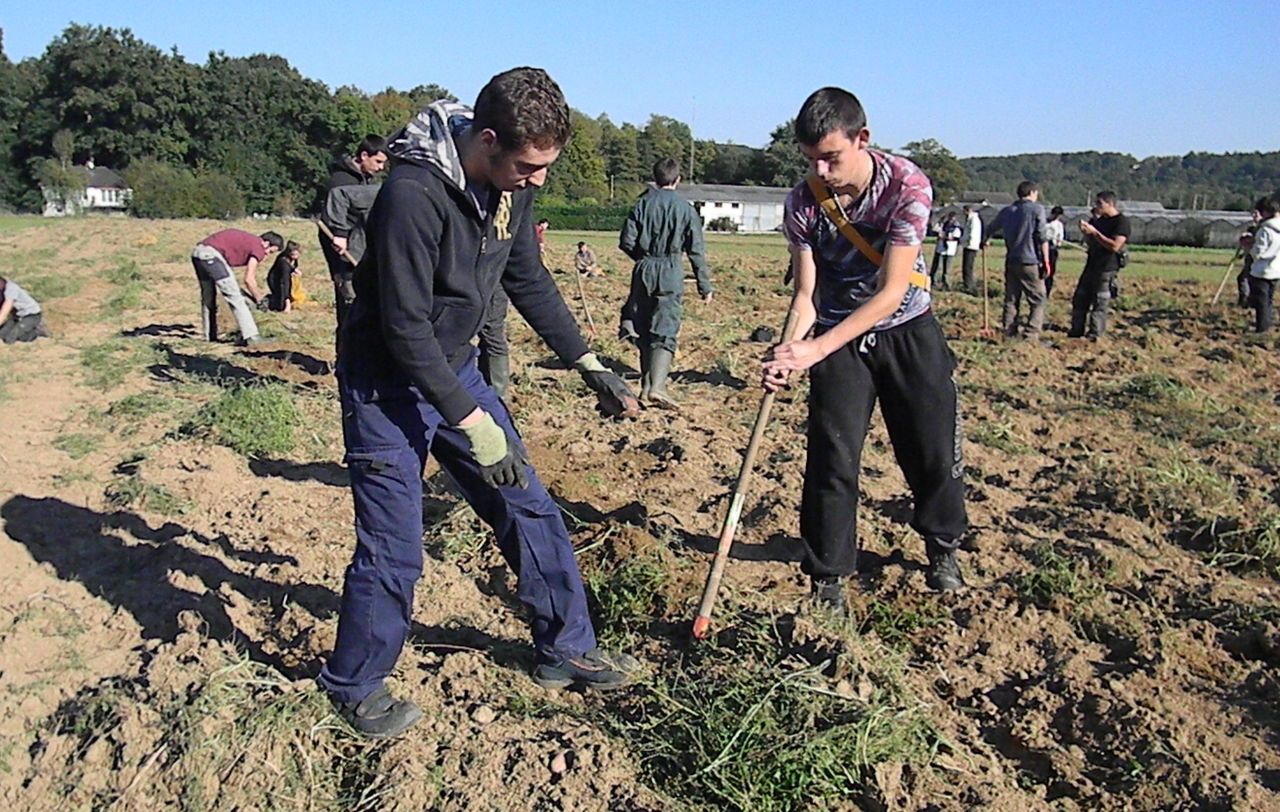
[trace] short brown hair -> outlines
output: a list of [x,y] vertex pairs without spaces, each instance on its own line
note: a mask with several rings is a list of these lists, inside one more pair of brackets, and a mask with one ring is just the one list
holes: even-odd
[[570,111],[560,88],[543,69],[529,67],[518,67],[496,75],[481,89],[474,107],[474,126],[494,131],[502,148],[508,151],[516,151],[530,145],[542,149],[565,146],[571,135]]

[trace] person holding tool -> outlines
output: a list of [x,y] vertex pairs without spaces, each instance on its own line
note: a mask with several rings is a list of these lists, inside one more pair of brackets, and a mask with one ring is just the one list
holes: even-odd
[[796,339],[779,344],[765,356],[762,384],[768,392],[784,387],[793,372],[810,370],[807,458],[800,514],[800,531],[807,552],[801,569],[810,576],[815,600],[839,611],[844,609],[843,581],[858,571],[856,516],[862,448],[877,398],[897,458],[915,500],[912,527],[924,537],[928,563],[926,582],[934,590],[957,590],[965,585],[955,554],[967,525],[953,355],[931,310],[929,283],[921,250],[932,201],[931,183],[924,173],[907,159],[868,147],[871,137],[863,107],[850,91],[828,86],[807,97],[795,122],[795,136],[813,174],[789,193],[784,210],[784,226],[795,272]]
[[346,573],[335,647],[317,679],[347,723],[370,738],[399,735],[422,717],[411,700],[394,698],[385,685],[410,631],[414,587],[422,571],[422,472],[429,452],[450,475],[471,507],[494,530],[500,551],[518,578],[517,596],[528,612],[536,659],[532,678],[543,687],[617,688],[628,683],[640,667],[635,658],[598,648],[574,551],[559,508],[536,475],[509,411],[481,377],[472,344],[495,288],[501,285],[518,311],[566,365],[577,370],[608,412],[635,415],[639,406],[630,390],[590,352],[554,281],[540,260],[532,214],[533,196],[571,135],[570,111],[557,84],[540,68],[516,68],[493,77],[480,91],[473,110],[445,100],[430,104],[394,137],[387,150],[397,160],[368,217],[368,251],[354,272],[355,300],[344,324],[336,370],[355,513],[356,550]]

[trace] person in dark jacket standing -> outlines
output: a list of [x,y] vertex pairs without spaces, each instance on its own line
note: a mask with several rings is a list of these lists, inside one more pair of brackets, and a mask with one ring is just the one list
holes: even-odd
[[653,169],[654,188],[643,195],[635,205],[621,232],[619,248],[635,262],[630,292],[623,319],[629,319],[637,332],[642,376],[641,399],[662,408],[675,409],[679,406],[667,391],[666,384],[676,349],[683,310],[684,274],[681,264],[681,253],[687,254],[695,273],[698,292],[704,302],[711,302],[713,291],[704,253],[701,222],[694,207],[674,191],[680,180],[679,165],[674,158],[658,160]]
[[347,248],[353,230],[360,227],[360,221],[353,222],[343,218],[329,223],[327,215],[332,209],[330,194],[336,189],[344,186],[373,184],[377,174],[383,170],[387,162],[386,143],[382,136],[370,135],[364,138],[354,156],[343,156],[332,164],[321,202],[322,218],[333,233],[334,239],[330,240],[323,231],[319,231],[319,242],[334,285],[336,317],[339,331],[355,295],[352,280],[354,267],[340,256]]
[[1086,337],[1096,340],[1104,335],[1114,282],[1120,266],[1119,255],[1124,249],[1131,232],[1130,220],[1118,210],[1116,193],[1104,190],[1094,198],[1099,214],[1090,220],[1079,223],[1087,244],[1087,260],[1072,298],[1072,315],[1068,336],[1074,338]]
[[528,610],[536,655],[534,681],[545,687],[615,688],[627,683],[639,666],[633,658],[598,648],[574,551],[559,509],[529,465],[527,451],[507,409],[479,373],[473,342],[495,288],[501,285],[518,311],[565,364],[577,369],[605,406],[621,404],[633,415],[638,404],[626,385],[591,353],[549,273],[540,261],[532,214],[533,197],[570,135],[570,111],[557,84],[541,69],[517,68],[493,77],[480,92],[473,111],[453,102],[433,102],[392,139],[387,151],[397,160],[368,217],[368,250],[355,272],[356,299],[343,326],[336,371],[355,512],[356,550],[346,573],[335,648],[318,678],[344,718],[360,733],[374,737],[399,735],[422,716],[413,702],[392,697],[385,685],[410,629],[414,585],[422,571],[422,473],[428,452],[448,472],[477,514],[493,528],[502,554],[518,578],[517,596]]

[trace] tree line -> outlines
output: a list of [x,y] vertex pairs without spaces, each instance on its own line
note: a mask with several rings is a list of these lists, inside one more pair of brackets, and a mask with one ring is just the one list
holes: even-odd
[[[134,191],[134,212],[143,216],[239,216],[247,212],[293,213],[314,210],[330,162],[371,133],[391,135],[426,103],[453,95],[435,83],[371,93],[347,85],[331,91],[324,83],[304,77],[282,57],[262,54],[239,58],[213,51],[201,65],[142,41],[127,30],[71,24],[39,56],[14,63],[5,56],[0,31],[0,206],[35,211],[43,205],[39,185],[73,188],[79,175],[70,168],[89,160],[122,171]],[[925,138],[896,149],[916,161],[933,180],[936,200],[951,201],[964,190],[1010,191],[1024,178],[1039,182],[1045,201],[1082,203],[1090,193],[1109,187],[1125,198],[1157,200],[1172,205],[1245,209],[1258,194],[1280,188],[1280,153],[1205,154],[1142,160],[1118,153],[1079,152],[959,159],[937,140]],[[654,113],[645,124],[615,123],[606,114],[594,118],[573,109],[574,136],[550,174],[542,198],[549,204],[596,204],[633,199],[658,158],[679,157],[686,182],[789,186],[802,180],[806,164],[792,141],[792,121],[779,122],[762,148],[695,138],[687,122]]]

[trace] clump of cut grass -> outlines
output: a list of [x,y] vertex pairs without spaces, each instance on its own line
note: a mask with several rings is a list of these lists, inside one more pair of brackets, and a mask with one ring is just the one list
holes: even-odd
[[827,673],[840,670],[838,653],[817,662],[785,657],[776,647],[753,650],[722,648],[712,644],[691,662],[667,669],[642,692],[634,692],[608,708],[607,726],[641,756],[641,774],[661,791],[693,808],[789,812],[796,809],[819,809],[869,794],[868,779],[875,765],[887,762],[927,764],[941,743],[924,707],[909,701],[893,687],[878,687],[862,700],[835,690]]
[[114,339],[99,344],[91,345],[82,349],[80,355],[81,364],[84,370],[86,383],[92,388],[104,390],[112,389],[120,385],[131,371],[147,363],[157,361],[155,346],[134,344],[122,339]]
[[854,612],[861,632],[873,631],[888,645],[898,648],[908,645],[912,635],[926,628],[938,626],[951,620],[951,614],[934,600],[926,599],[913,606],[875,599],[871,601],[863,612]]
[[1208,559],[1211,564],[1237,569],[1255,569],[1262,570],[1273,576],[1280,576],[1280,511],[1271,509],[1262,513],[1256,520],[1241,528],[1211,535]]
[[73,459],[81,459],[96,450],[100,444],[100,438],[94,435],[83,433],[62,434],[53,440],[53,447],[67,454]]
[[608,646],[615,646],[632,642],[635,636],[655,620],[663,615],[667,608],[666,589],[670,579],[668,570],[655,555],[640,555],[604,562],[590,569],[585,581],[596,601],[599,621],[597,628],[602,643]]
[[73,296],[80,292],[83,283],[82,279],[64,274],[44,275],[27,278],[22,280],[23,286],[39,301],[45,301]]
[[296,447],[295,427],[299,424],[300,416],[290,389],[284,384],[270,383],[263,385],[253,384],[236,386],[223,390],[215,400],[201,408],[193,418],[181,428],[183,433],[205,437],[248,457],[279,457],[292,451]]
[[[374,811],[392,806],[398,786],[394,771],[381,767],[389,745],[362,739],[337,718],[321,691],[300,689],[274,669],[221,651],[205,667],[211,670],[180,692],[150,687],[146,680],[109,680],[66,701],[36,730],[34,769],[58,769],[57,793],[66,808],[177,808],[195,810],[250,808]],[[121,733],[126,718],[146,720],[145,764],[151,768],[150,780],[126,786],[99,780],[103,764],[88,765],[86,755],[105,746],[106,764],[125,764],[139,743]],[[71,752],[45,751],[52,739],[70,740]],[[425,804],[434,801],[421,785],[414,786]]]
[[1078,607],[1102,594],[1103,588],[1084,560],[1069,556],[1049,541],[1041,541],[1034,546],[1029,555],[1035,567],[1030,572],[1014,576],[1015,588],[1025,599],[1042,606],[1047,606],[1061,597]]
[[104,274],[113,287],[113,293],[101,304],[101,312],[107,316],[118,316],[140,304],[142,295],[145,290],[142,271],[135,260],[124,260]]
[[972,425],[969,432],[969,439],[976,443],[1013,454],[1026,454],[1030,449],[1028,445],[1018,438],[1011,425],[1006,422],[997,422],[993,420],[981,420]]
[[144,508],[163,515],[173,515],[185,513],[189,508],[189,503],[160,486],[145,481],[141,474],[141,464],[145,459],[145,455],[136,455],[122,461],[115,469],[115,479],[105,488],[104,495],[109,506],[120,509]]

